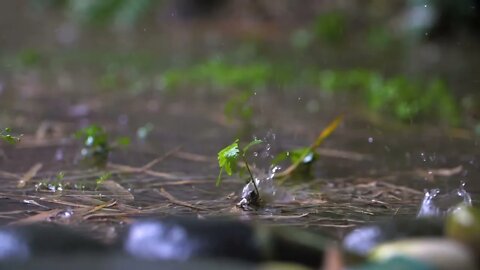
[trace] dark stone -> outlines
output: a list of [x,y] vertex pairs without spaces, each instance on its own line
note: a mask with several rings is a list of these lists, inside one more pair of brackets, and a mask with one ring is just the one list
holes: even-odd
[[79,253],[104,252],[108,250],[108,247],[102,243],[84,234],[64,227],[59,225],[49,224],[41,225],[37,224],[28,226],[8,227],[0,228],[0,260],[13,259],[24,259],[36,256],[40,256],[51,255],[60,256]]

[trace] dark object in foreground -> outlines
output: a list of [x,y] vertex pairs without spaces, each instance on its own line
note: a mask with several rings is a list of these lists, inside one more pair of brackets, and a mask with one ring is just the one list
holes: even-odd
[[292,262],[312,267],[317,267],[321,265],[326,247],[330,243],[320,235],[290,228],[274,228],[259,226],[254,226],[237,221],[215,220],[196,220],[175,218],[162,220],[142,221],[132,225],[129,229],[123,243],[124,249],[135,257],[153,260],[188,260],[202,258],[217,258],[232,259],[251,262],[280,261]]
[[122,254],[111,254],[107,255],[95,254],[77,254],[79,255],[61,256],[52,256],[36,257],[26,261],[16,261],[0,262],[0,269],[17,270],[17,269],[26,270],[118,270],[192,270],[222,270],[226,269],[231,270],[241,270],[258,269],[258,265],[246,262],[223,260],[197,260],[185,262],[169,261],[163,261],[160,263],[157,261],[148,261],[126,256],[122,256]]
[[[253,266],[259,263],[274,261],[287,262],[314,268],[321,266],[326,248],[331,242],[320,235],[306,231],[289,228],[276,228],[254,225],[232,220],[205,220],[181,218],[170,218],[166,219],[138,221],[128,227],[117,241],[110,244],[105,244],[78,231],[63,226],[52,224],[38,224],[26,226],[0,228],[0,269],[33,269],[34,261],[44,265],[39,269],[61,269],[70,260],[81,261],[80,257],[89,260],[84,269],[127,269],[119,261],[135,265],[136,261],[147,269],[152,268],[151,261],[163,264],[167,261],[189,262],[208,261],[206,269],[220,269],[213,263],[219,260],[225,262],[242,262],[237,265]],[[183,269],[180,264],[172,263],[170,268],[159,269]],[[117,263],[115,267],[111,265],[97,265]]]
[[39,257],[53,255],[60,257],[66,255],[93,253],[105,253],[110,250],[106,245],[96,240],[89,237],[85,234],[67,228],[59,225],[51,224],[36,224],[38,225],[11,227],[5,227],[0,230],[0,260],[25,260],[34,257]]

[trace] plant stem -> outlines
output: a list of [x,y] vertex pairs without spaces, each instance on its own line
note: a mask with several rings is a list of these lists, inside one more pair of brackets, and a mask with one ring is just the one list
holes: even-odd
[[259,199],[260,197],[260,195],[256,184],[250,169],[247,161],[245,156],[243,154],[243,160],[246,166],[248,172],[250,176],[250,180],[253,184],[256,192],[258,196]]

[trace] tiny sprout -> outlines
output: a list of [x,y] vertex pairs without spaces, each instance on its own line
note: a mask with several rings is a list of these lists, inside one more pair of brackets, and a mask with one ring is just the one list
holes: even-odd
[[22,136],[15,136],[11,134],[11,130],[10,128],[6,128],[3,130],[0,129],[0,141],[4,141],[10,144],[15,144],[20,141],[20,137]]
[[229,175],[239,172],[238,165],[239,159],[242,159],[245,167],[249,175],[249,181],[254,184],[255,191],[259,201],[259,194],[258,189],[251,171],[246,158],[246,154],[251,147],[252,147],[263,142],[260,140],[254,139],[244,147],[241,150],[239,147],[239,139],[236,139],[233,143],[227,146],[218,152],[218,160],[220,171],[216,183],[218,187],[221,183],[223,171],[224,171]]
[[101,167],[105,165],[107,161],[111,148],[108,141],[108,135],[102,127],[95,125],[92,125],[80,130],[75,133],[76,138],[83,141],[83,147],[81,150],[81,154],[84,160],[87,161],[92,162],[93,165]]
[[106,172],[104,173],[96,179],[96,185],[97,185],[96,189],[98,189],[98,187],[111,177],[112,174],[110,172]]
[[110,143],[108,134],[102,127],[95,125],[91,125],[76,132],[75,135],[76,138],[82,141],[83,146],[81,150],[81,154],[84,160],[98,167],[104,167],[108,159],[109,154],[112,149],[116,147],[127,147],[130,143],[130,137],[120,137],[116,139],[113,143]]

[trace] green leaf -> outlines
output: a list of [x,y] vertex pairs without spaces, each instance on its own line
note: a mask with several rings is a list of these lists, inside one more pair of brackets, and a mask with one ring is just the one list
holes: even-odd
[[217,180],[217,186],[220,185],[221,181],[221,177],[224,170],[228,175],[231,175],[236,171],[237,167],[237,163],[239,156],[240,152],[238,144],[239,140],[237,139],[231,144],[224,148],[218,152],[218,163],[220,168],[220,172],[218,177]]
[[63,171],[59,171],[61,172],[57,173],[56,178],[59,182],[60,181],[64,179],[65,175]]

